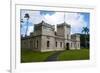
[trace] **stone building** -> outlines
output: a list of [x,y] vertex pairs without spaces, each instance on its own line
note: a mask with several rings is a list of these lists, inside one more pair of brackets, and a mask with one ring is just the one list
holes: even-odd
[[31,36],[21,37],[21,48],[25,48],[30,49],[35,51],[39,51],[43,52],[48,51],[54,51],[67,50],[80,49],[80,36],[77,34],[72,34],[71,36],[71,26],[65,23],[65,22],[61,24],[57,24],[57,31],[55,31],[55,26],[53,25],[49,25],[51,24],[45,23],[43,20],[41,23],[37,24],[34,25],[34,32],[33,32],[29,35]]

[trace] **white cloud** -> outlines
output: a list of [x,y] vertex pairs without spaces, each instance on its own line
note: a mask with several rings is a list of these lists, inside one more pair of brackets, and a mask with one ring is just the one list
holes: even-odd
[[30,34],[33,30],[33,26],[29,26],[28,29],[27,35],[31,35]]
[[56,12],[55,14],[50,16],[51,15],[46,15],[44,16],[46,21],[47,22],[51,24],[58,24],[63,22],[63,13]]
[[82,28],[83,27],[87,25],[85,19],[84,21],[84,16],[82,14],[78,13],[66,13],[66,23],[70,24],[71,26],[71,32],[74,33],[80,33]]
[[[32,32],[33,30],[34,24],[37,24],[43,20],[48,23],[54,25],[59,24],[64,22],[64,13],[62,12],[55,12],[55,14],[51,15],[47,15],[49,14],[42,16],[41,16],[39,11],[24,11],[26,10],[22,11],[21,17],[24,19],[24,15],[25,13],[29,13],[30,17],[30,20],[28,21],[32,22],[33,26],[30,26],[28,33],[29,36],[29,32]],[[65,22],[69,24],[70,26],[71,24],[71,33],[77,33],[81,32],[81,29],[82,27],[87,25],[84,19],[84,15],[83,15],[80,13],[65,13]]]
[[[71,31],[72,29],[71,33],[80,33],[81,32],[81,28],[85,26],[86,26],[86,22],[84,20],[84,16],[79,13],[65,13],[65,22],[69,24],[70,26],[71,24]],[[54,15],[50,16],[51,15],[46,15],[45,17],[45,21],[51,24],[56,24],[54,25],[59,24],[64,22],[64,13],[60,12],[56,12]]]
[[45,21],[50,24],[55,25],[55,29],[56,29],[56,25],[62,23],[63,23],[63,13],[56,12],[55,14],[50,16],[51,15],[45,15],[44,17],[44,21]]

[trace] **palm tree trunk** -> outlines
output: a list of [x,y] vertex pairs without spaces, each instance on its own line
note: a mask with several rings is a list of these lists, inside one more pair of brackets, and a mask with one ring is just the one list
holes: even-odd
[[28,27],[28,18],[27,21],[27,25],[26,29],[25,36],[27,35]]

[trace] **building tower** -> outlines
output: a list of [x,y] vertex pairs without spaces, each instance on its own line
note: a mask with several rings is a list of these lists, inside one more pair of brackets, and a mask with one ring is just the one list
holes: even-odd
[[65,12],[64,14],[64,20],[63,18],[64,22],[65,23],[59,24],[57,26],[57,34],[63,36],[64,38],[64,48],[68,50],[69,48],[70,50],[70,43],[71,35],[70,30],[71,32],[71,26],[66,23],[65,20]]
[[70,43],[71,35],[70,31],[71,29],[70,25],[69,25],[64,22],[65,23],[59,24],[57,26],[57,35],[62,35],[60,36],[64,37],[64,48],[68,50],[69,48],[70,50]]

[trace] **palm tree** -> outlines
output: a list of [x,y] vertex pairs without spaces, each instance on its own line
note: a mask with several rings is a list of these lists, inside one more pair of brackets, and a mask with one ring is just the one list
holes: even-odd
[[[23,19],[20,20],[21,23],[20,27],[22,30],[22,23],[24,23]],[[23,37],[22,33],[21,36],[22,37]]]
[[[23,19],[22,18],[20,22],[23,23],[24,23]],[[21,27],[22,29],[22,25],[21,23]]]
[[28,27],[29,19],[30,17],[28,13],[26,13],[24,17],[25,18],[27,19],[27,24],[26,22],[27,25],[25,33],[25,37],[27,35]]
[[82,33],[87,34],[89,33],[89,28],[87,27],[83,27],[82,32]]
[[82,29],[82,33],[86,34],[85,35],[85,46],[87,49],[87,37],[89,33],[89,28],[87,27],[83,27]]

